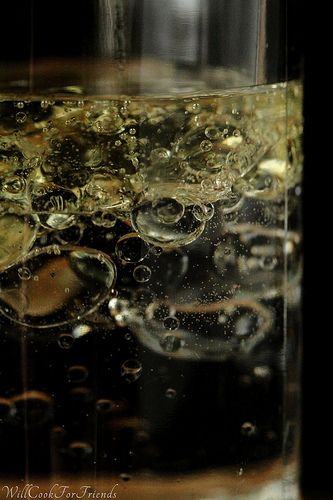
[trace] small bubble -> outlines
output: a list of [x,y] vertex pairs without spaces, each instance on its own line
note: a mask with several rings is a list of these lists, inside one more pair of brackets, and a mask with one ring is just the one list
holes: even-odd
[[206,137],[211,140],[217,139],[221,134],[219,129],[217,127],[209,126],[210,127],[206,127],[205,132]]
[[25,122],[27,118],[27,117],[26,113],[25,113],[21,111],[17,113],[16,114],[16,119],[17,123],[20,123],[21,124]]
[[46,109],[49,105],[49,101],[45,100],[42,100],[40,104],[41,108]]
[[171,154],[169,149],[164,148],[156,148],[151,151],[150,156],[151,161],[155,162],[160,161],[165,161],[169,160]]
[[133,276],[136,281],[140,283],[143,283],[148,282],[151,276],[151,270],[149,267],[142,265],[140,265],[136,267],[133,272]]
[[186,105],[186,110],[194,114],[199,114],[201,110],[201,105],[198,103],[192,103],[187,106]]
[[181,346],[181,342],[180,338],[174,335],[168,334],[161,339],[160,340],[160,344],[164,351],[171,353],[177,352],[180,348]]
[[241,135],[241,134],[240,130],[236,129],[233,131],[233,136],[236,137],[240,137]]
[[71,366],[67,371],[67,377],[69,382],[74,383],[80,383],[87,379],[88,375],[88,371],[86,367],[84,366],[78,365],[74,365],[76,366]]
[[240,467],[238,473],[239,476],[242,476],[244,472],[244,471],[243,467]]
[[277,258],[273,256],[263,256],[260,260],[260,262],[259,262],[262,269],[270,271],[277,267],[278,262]]
[[193,213],[196,219],[202,222],[210,220],[213,217],[214,213],[214,209],[215,211],[213,204],[209,203],[207,205],[199,204],[194,205],[193,208]]
[[249,422],[244,422],[241,427],[241,431],[242,435],[247,436],[252,436],[256,434],[256,427],[253,423]]
[[122,364],[121,369],[121,376],[129,383],[135,382],[141,375],[142,371],[142,366],[141,362],[135,359],[128,359]]
[[207,140],[203,140],[200,144],[200,148],[202,151],[207,152],[211,150],[213,146],[211,142],[212,141]]
[[109,413],[112,409],[112,405],[113,407],[112,401],[108,399],[99,399],[96,403],[96,410],[101,413]]
[[165,393],[165,396],[169,399],[174,399],[177,395],[177,394],[176,390],[172,388],[168,388]]
[[58,340],[58,344],[61,348],[65,349],[69,349],[73,346],[75,338],[70,334],[60,334]]
[[179,326],[179,320],[174,316],[169,316],[165,318],[163,322],[165,329],[170,330],[177,330]]
[[132,336],[131,333],[127,332],[124,336],[126,340],[132,340]]
[[70,288],[66,287],[64,290],[67,295],[70,291]]
[[20,101],[21,102],[17,102],[16,106],[18,107],[16,108],[23,109],[24,107],[24,102]]
[[134,233],[130,233],[121,237],[118,241],[116,245],[115,250],[117,257],[122,261],[126,263],[137,263],[143,260],[147,255],[149,251],[149,245]]
[[136,129],[134,128],[130,128],[129,131],[130,136],[131,135],[135,135],[136,133]]
[[18,269],[18,275],[21,280],[28,280],[30,279],[32,275],[30,269],[26,267],[22,267]]

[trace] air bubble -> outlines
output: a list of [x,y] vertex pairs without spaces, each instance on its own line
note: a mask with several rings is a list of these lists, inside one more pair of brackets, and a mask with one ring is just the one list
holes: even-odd
[[150,202],[145,202],[133,210],[131,216],[133,227],[145,241],[161,247],[186,245],[197,239],[199,235],[203,232],[205,225],[204,223],[195,218],[191,206],[185,208],[183,216],[176,222],[172,223],[163,223],[159,218],[155,209],[156,205]]
[[276,268],[278,261],[276,257],[268,255],[269,256],[263,256],[260,260],[260,265],[262,269],[270,271]]
[[71,348],[73,345],[75,340],[73,336],[70,334],[60,334],[58,340],[58,344],[61,348],[66,349],[66,350]]
[[153,162],[162,162],[162,163],[169,160],[171,154],[169,149],[163,148],[155,148],[157,149],[153,149],[150,154],[150,160]]
[[208,126],[210,127],[206,127],[205,132],[206,137],[211,140],[214,140],[220,137],[221,133],[219,129],[218,128],[213,126]]
[[7,202],[2,202],[2,209],[5,213],[0,210],[0,270],[6,269],[22,258],[26,256],[36,239],[38,228],[37,217],[30,215],[17,214],[17,205]]
[[158,220],[165,224],[173,224],[178,222],[184,214],[185,209],[183,205],[176,200],[172,198],[163,198],[153,203],[153,207],[156,213]]
[[94,225],[103,227],[107,228],[111,228],[114,227],[117,221],[116,217],[112,214],[108,212],[97,212],[92,215],[91,220],[92,221]]
[[207,152],[211,150],[213,146],[213,144],[208,140],[203,140],[200,144],[200,149],[205,152]]
[[33,427],[44,424],[46,422],[51,420],[53,415],[53,400],[49,395],[43,392],[34,390],[30,390],[23,393],[12,398],[12,402],[15,410],[14,413],[15,422],[20,425],[26,427],[27,425]]
[[128,359],[122,364],[121,369],[121,376],[127,381],[125,382],[131,383],[135,382],[141,376],[142,370],[142,366],[141,362],[135,359]]
[[92,454],[93,449],[91,445],[89,443],[85,442],[77,441],[73,441],[69,446],[69,451],[72,456],[77,459],[81,460],[87,458],[88,456]]
[[244,422],[241,427],[241,431],[242,435],[247,436],[253,436],[255,435],[257,431],[256,427],[253,423],[249,422]]
[[193,213],[196,219],[197,219],[202,222],[206,222],[212,218],[214,214],[214,205],[210,203],[205,205],[201,204],[197,204],[193,206]]
[[85,366],[79,365],[75,365],[70,367],[69,367],[67,371],[67,378],[70,383],[80,383],[86,380],[89,374],[88,370]]
[[160,340],[160,344],[163,350],[169,353],[174,353],[178,351],[181,347],[181,340],[180,338],[176,336],[171,334],[167,334],[162,338]]
[[146,266],[142,265],[140,265],[135,268],[133,272],[133,276],[136,281],[140,283],[144,283],[149,281],[152,273],[150,268]]
[[17,123],[22,124],[26,121],[27,117],[26,113],[25,113],[21,111],[16,113],[16,119]]
[[96,403],[96,410],[100,413],[104,413],[102,414],[109,413],[112,409],[113,404],[111,400],[101,398],[103,399],[99,399]]
[[[91,312],[102,302],[106,299],[112,289],[116,276],[116,269],[109,256],[105,255],[102,262],[97,256],[101,253],[84,247],[59,246],[43,247],[38,253],[33,251],[25,257],[25,264],[30,270],[30,275],[38,276],[38,280],[26,279],[23,287],[20,274],[27,278],[29,273],[21,271],[22,266],[13,266],[0,274],[0,309],[5,316],[20,324],[42,328],[65,324]],[[69,288],[69,294],[64,291]]]
[[174,398],[178,395],[177,394],[176,390],[172,388],[168,388],[165,393],[165,396],[169,399],[176,399]]
[[26,267],[20,267],[18,270],[18,275],[21,280],[28,280],[30,279],[32,275],[30,269]]
[[149,245],[144,241],[135,233],[130,233],[121,237],[118,241],[116,245],[115,250],[117,257],[122,261],[126,263],[137,263],[142,261],[148,255],[149,249]]
[[177,330],[179,326],[179,319],[174,316],[169,316],[164,319],[163,324],[166,330]]

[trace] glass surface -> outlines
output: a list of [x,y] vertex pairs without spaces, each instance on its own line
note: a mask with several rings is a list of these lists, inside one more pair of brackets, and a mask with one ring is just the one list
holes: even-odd
[[17,21],[15,46],[0,40],[0,368],[0,485],[4,498],[58,498],[297,500],[298,496],[299,385],[301,247],[300,212],[302,164],[302,89],[297,42],[291,35],[292,13],[283,1],[141,0],[106,0],[79,2],[53,2],[50,10],[37,0],[5,7],[4,23]]

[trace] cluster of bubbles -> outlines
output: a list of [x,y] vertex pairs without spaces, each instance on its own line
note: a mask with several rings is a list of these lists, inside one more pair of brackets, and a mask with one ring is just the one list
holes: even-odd
[[[282,85],[222,96],[167,99],[82,99],[79,89],[72,89],[74,94],[70,99],[2,99],[0,107],[0,313],[12,322],[35,329],[56,328],[87,317],[99,322],[107,309],[110,328],[130,326],[141,342],[154,350],[176,356],[229,356],[231,352],[247,351],[265,336],[273,324],[272,312],[256,300],[282,295],[286,255],[294,283],[298,280],[299,235],[295,232],[283,233],[283,222],[286,209],[295,210],[301,160],[298,146],[301,126],[297,113],[290,113],[290,137],[285,138],[286,88]],[[58,340],[60,347],[70,349],[76,336],[62,332]],[[132,362],[123,367],[124,379],[134,379],[139,373]],[[289,86],[289,107],[297,109],[297,87]],[[287,208],[284,201],[287,187],[291,201]]]

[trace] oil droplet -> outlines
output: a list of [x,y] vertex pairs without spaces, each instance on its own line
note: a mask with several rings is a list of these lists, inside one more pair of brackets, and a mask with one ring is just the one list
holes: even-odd
[[[98,305],[106,299],[113,287],[116,276],[116,268],[107,254],[102,260],[97,256],[101,254],[95,250],[82,247],[57,246],[57,253],[54,252],[54,246],[42,248],[38,253],[32,252],[25,257],[25,262],[33,275],[38,276],[38,281],[32,280],[25,281],[23,288],[22,281],[18,276],[21,266],[13,266],[0,274],[0,309],[5,316],[20,324],[42,328],[64,324],[77,319],[95,310]],[[69,287],[69,293],[64,292]]]
[[172,388],[168,388],[165,393],[166,397],[169,399],[174,399],[177,395],[177,394],[176,390]]
[[103,399],[99,399],[96,403],[96,410],[101,413],[108,413],[112,410],[113,404],[111,400],[101,398]]
[[142,366],[141,362],[135,359],[128,359],[122,364],[121,369],[121,376],[129,383],[135,382],[141,376],[142,370]]
[[211,219],[213,217],[214,213],[214,205],[210,203],[205,205],[201,204],[197,204],[193,206],[193,213],[196,219],[200,221],[207,221]]
[[58,344],[61,348],[65,349],[69,349],[73,346],[75,338],[70,334],[60,334],[58,340]]
[[167,334],[161,339],[160,340],[160,344],[163,350],[167,352],[172,353],[176,352],[180,349],[181,345],[181,341],[179,337],[175,336],[176,335]]
[[165,318],[163,322],[164,326],[167,330],[177,330],[179,326],[179,320],[174,316],[169,316]]
[[67,371],[67,378],[70,383],[80,383],[86,380],[89,374],[88,370],[85,366],[79,365],[75,365],[70,367],[69,367]]
[[18,269],[18,275],[21,280],[28,280],[30,279],[32,275],[30,269],[26,267],[21,267],[19,268]]
[[150,268],[146,266],[142,265],[140,265],[136,267],[133,272],[133,276],[136,281],[140,283],[144,283],[149,281],[152,273]]
[[178,222],[184,214],[185,209],[183,205],[176,200],[172,198],[163,198],[153,203],[153,207],[156,213],[158,220],[165,224],[173,224]]
[[26,113],[25,113],[21,111],[16,113],[16,119],[17,123],[22,124],[26,121],[27,117]]
[[116,254],[118,258],[122,261],[126,263],[137,263],[142,261],[148,255],[149,249],[149,245],[144,241],[135,233],[130,233],[121,237],[117,242],[115,249]]
[[244,422],[241,427],[241,431],[242,435],[247,436],[251,436],[255,435],[257,431],[256,427],[253,423],[249,422]]
[[176,222],[172,223],[165,223],[160,220],[152,203],[150,202],[145,202],[132,211],[131,218],[134,229],[138,232],[142,239],[148,242],[161,247],[186,245],[197,239],[199,235],[204,231],[205,224],[195,218],[191,207],[185,207],[183,216]]

